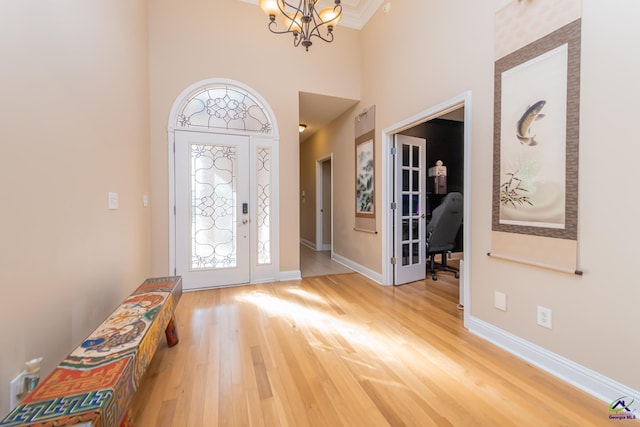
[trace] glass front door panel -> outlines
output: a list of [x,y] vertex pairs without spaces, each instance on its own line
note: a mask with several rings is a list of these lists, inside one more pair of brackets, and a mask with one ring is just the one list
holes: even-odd
[[235,146],[191,144],[191,270],[199,270],[232,268],[237,266],[236,236],[237,208],[237,151]]

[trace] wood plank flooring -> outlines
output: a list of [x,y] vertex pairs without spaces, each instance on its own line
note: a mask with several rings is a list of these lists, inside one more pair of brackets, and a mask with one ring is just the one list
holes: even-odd
[[161,344],[143,379],[133,403],[134,426],[456,426],[588,426],[639,425],[635,422],[609,420],[608,405],[574,388],[467,332],[462,326],[462,311],[457,309],[457,281],[443,272],[437,282],[427,280],[397,287],[382,287],[356,273],[306,278],[302,280],[184,293],[176,311],[180,343],[171,349]]

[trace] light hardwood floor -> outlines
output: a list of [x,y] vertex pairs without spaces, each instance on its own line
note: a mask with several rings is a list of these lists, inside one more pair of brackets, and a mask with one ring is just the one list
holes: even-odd
[[551,376],[469,333],[461,326],[462,311],[457,309],[457,281],[443,273],[437,282],[427,280],[397,287],[382,287],[356,273],[304,278],[304,280],[184,293],[176,311],[180,344],[170,349],[162,342],[143,379],[133,403],[132,417],[135,426],[466,426],[586,426],[639,425],[634,422],[609,420],[608,405]]

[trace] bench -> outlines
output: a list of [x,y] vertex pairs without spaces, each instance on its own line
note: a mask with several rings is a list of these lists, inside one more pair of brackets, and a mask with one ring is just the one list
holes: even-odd
[[0,422],[0,426],[64,426],[123,427],[131,424],[130,403],[146,370],[152,359],[164,330],[169,347],[178,343],[174,317],[174,312],[182,293],[182,278],[177,276],[147,279],[86,339],[55,368],[51,374],[43,381],[14,409]]

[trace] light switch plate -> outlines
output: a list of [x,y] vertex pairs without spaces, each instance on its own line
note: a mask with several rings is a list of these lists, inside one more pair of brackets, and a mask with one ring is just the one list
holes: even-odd
[[108,208],[109,210],[113,210],[118,209],[118,193],[114,192],[109,192],[108,195]]
[[496,308],[503,311],[507,311],[507,296],[504,292],[495,291],[494,298],[494,304],[495,308]]

